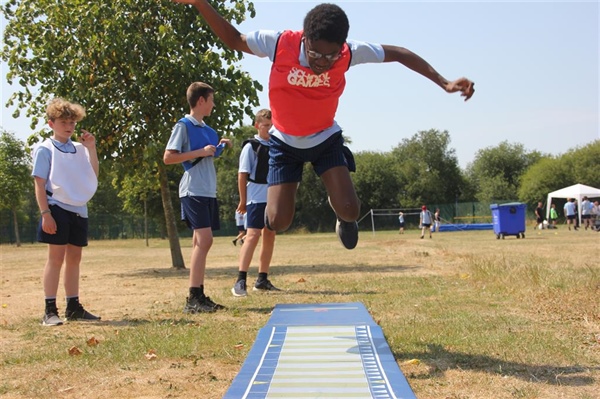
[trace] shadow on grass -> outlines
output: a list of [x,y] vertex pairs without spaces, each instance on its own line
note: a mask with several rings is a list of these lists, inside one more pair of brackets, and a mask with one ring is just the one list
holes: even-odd
[[416,358],[429,367],[429,372],[425,374],[415,373],[407,373],[407,377],[415,379],[428,379],[435,376],[443,375],[445,371],[449,369],[482,371],[501,376],[512,376],[527,381],[561,386],[587,386],[596,384],[594,378],[582,374],[591,371],[599,371],[600,367],[568,366],[558,366],[549,364],[533,365],[517,362],[506,361],[490,356],[449,351],[437,344],[430,344],[425,351],[420,352],[404,353],[394,352],[395,358]]
[[[419,266],[402,265],[394,266],[353,265],[342,265],[319,264],[317,265],[271,265],[271,274],[275,275],[294,274],[303,274],[336,273],[363,272],[394,273],[412,271],[423,268]],[[114,273],[111,275],[122,277],[157,278],[177,278],[189,275],[189,268],[183,269],[177,269],[170,267],[165,267],[164,269],[150,268],[142,268],[129,271],[122,273]],[[206,269],[206,274],[212,278],[228,277],[237,276],[238,270],[238,266],[211,268],[209,264]]]

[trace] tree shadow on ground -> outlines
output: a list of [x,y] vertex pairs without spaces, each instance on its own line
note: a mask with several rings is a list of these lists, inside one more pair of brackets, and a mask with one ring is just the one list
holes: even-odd
[[[423,268],[422,266],[414,265],[381,266],[365,265],[342,265],[320,264],[312,265],[271,265],[271,275],[298,274],[330,274],[358,272],[399,273],[413,271]],[[183,269],[177,269],[170,267],[165,267],[164,269],[152,268],[142,268],[128,271],[121,273],[113,273],[109,275],[121,277],[158,278],[178,278],[189,275],[189,268]],[[237,276],[238,270],[238,265],[234,265],[227,267],[211,268],[209,265],[206,269],[206,275],[210,278],[217,278]]]
[[509,376],[532,382],[563,386],[590,386],[596,383],[594,378],[585,374],[591,371],[600,371],[600,367],[587,367],[578,365],[570,366],[560,366],[548,364],[531,365],[519,362],[508,361],[490,356],[451,351],[438,344],[429,344],[424,351],[408,353],[393,352],[396,359],[402,358],[417,359],[422,363],[428,366],[428,371],[424,373],[407,373],[407,378],[420,379],[427,379],[437,376],[443,375],[446,371],[451,369],[480,371],[504,377]]

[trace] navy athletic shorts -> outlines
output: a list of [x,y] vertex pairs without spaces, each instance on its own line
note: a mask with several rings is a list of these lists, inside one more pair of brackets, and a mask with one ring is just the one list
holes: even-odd
[[247,215],[246,224],[247,228],[259,229],[261,230],[265,227],[264,218],[266,206],[266,203],[252,203],[247,205],[246,210],[247,208]]
[[316,174],[320,176],[329,169],[339,166],[347,166],[351,171],[354,166],[349,164],[351,153],[348,148],[344,146],[344,141],[341,131],[336,133],[320,144],[314,147],[306,149],[300,149],[290,146],[273,136],[270,139],[269,164],[268,181],[269,185],[277,185],[285,183],[297,183],[301,182],[304,163],[309,162],[311,163]]
[[181,204],[182,220],[185,221],[188,227],[193,230],[210,227],[212,231],[220,229],[220,225],[218,203],[216,198],[212,198],[199,196],[188,196],[180,198]]
[[42,229],[42,221],[40,218],[37,234],[37,241],[44,243],[56,245],[65,245],[69,244],[80,247],[84,247],[88,245],[88,219],[79,216],[79,214],[68,211],[56,205],[51,205],[49,208],[57,226],[57,230],[56,234],[51,234],[45,233]]

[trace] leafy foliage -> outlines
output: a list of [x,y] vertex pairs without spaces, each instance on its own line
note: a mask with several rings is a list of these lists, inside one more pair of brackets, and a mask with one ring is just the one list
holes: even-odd
[[461,188],[464,184],[462,176],[454,149],[450,148],[450,136],[447,130],[442,132],[433,129],[418,132],[409,139],[405,139],[396,147],[392,151],[392,155],[395,159],[400,182],[403,189],[398,195],[398,202],[406,206],[417,206],[434,203],[451,202],[461,193]]
[[23,142],[16,138],[15,134],[3,130],[0,133],[0,209],[17,209],[21,204],[25,195],[29,192],[28,188],[33,186],[31,175],[31,167],[30,159]]
[[476,192],[476,199],[483,202],[488,202],[497,200],[516,199],[521,177],[527,170],[531,166],[542,159],[543,155],[536,151],[527,152],[522,144],[511,144],[505,141],[496,146],[484,148],[478,151],[473,162],[467,167],[467,175]]
[[597,162],[600,158],[600,139],[580,148],[573,149],[558,157],[545,157],[541,159],[527,170],[522,176],[518,192],[520,200],[527,203],[532,204],[538,201],[544,201],[548,193],[569,186],[579,183],[594,187],[600,187],[600,169]]
[[[139,177],[121,187],[132,192],[126,196],[135,197],[148,191],[147,183],[136,184],[154,176],[158,178],[169,237],[174,255],[174,266],[183,267],[176,235],[175,219],[168,186],[168,172],[162,162],[162,154],[173,125],[187,110],[186,89],[193,81],[202,81],[214,86],[217,104],[209,124],[219,132],[227,132],[246,115],[251,115],[251,107],[259,102],[255,92],[263,87],[237,68],[242,53],[229,49],[216,39],[200,17],[188,7],[167,0],[144,2],[121,0],[91,3],[78,0],[9,0],[2,9],[7,21],[1,58],[10,66],[7,76],[9,83],[17,79],[23,90],[13,93],[6,105],[16,105],[18,111],[26,107],[35,129],[46,102],[50,97],[59,96],[83,104],[89,116],[79,124],[96,135],[99,157],[104,160],[115,159],[121,164],[117,180],[134,176]],[[254,17],[254,6],[241,0],[216,4],[217,11],[227,19],[240,23],[248,11]],[[30,144],[38,139],[35,135],[29,138]]]

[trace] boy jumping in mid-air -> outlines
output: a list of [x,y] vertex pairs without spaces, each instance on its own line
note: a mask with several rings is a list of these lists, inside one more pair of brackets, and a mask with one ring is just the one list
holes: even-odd
[[268,195],[266,213],[266,222],[269,229],[280,231],[287,229],[293,220],[297,187],[302,178],[303,163],[310,161],[326,187],[330,204],[337,216],[336,231],[341,242],[349,250],[357,246],[360,204],[350,176],[347,150],[344,145],[341,129],[334,119],[340,97],[345,88],[345,74],[349,67],[364,63],[398,62],[429,79],[449,93],[458,92],[468,100],[474,94],[474,83],[464,77],[450,82],[442,76],[421,57],[402,47],[362,42],[347,39],[349,24],[346,14],[339,6],[332,4],[319,4],[305,16],[303,30],[281,32],[262,30],[242,34],[226,20],[205,0],[172,0],[194,6],[217,36],[231,49],[267,58],[273,62],[269,83],[269,96],[274,126],[271,132],[270,166],[268,178]]

